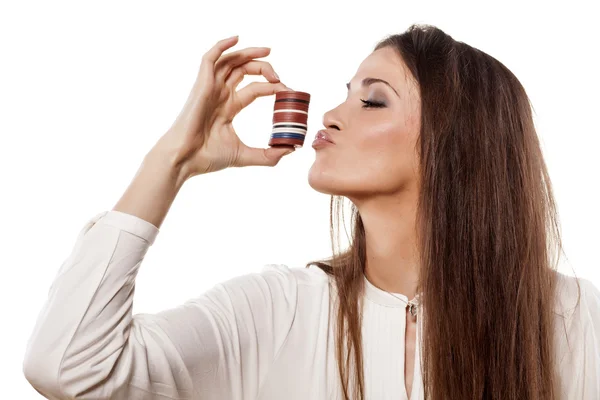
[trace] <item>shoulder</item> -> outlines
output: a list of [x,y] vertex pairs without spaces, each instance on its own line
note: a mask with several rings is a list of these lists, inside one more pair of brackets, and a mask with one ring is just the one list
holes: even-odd
[[316,314],[326,311],[330,303],[330,287],[331,278],[320,268],[314,265],[307,267],[290,267],[284,264],[269,264],[264,266],[259,275],[264,276],[270,283],[270,291],[272,296],[276,297],[275,302],[288,304],[290,307],[294,304],[295,314],[295,318],[314,318]]
[[[596,285],[588,279],[567,275],[557,271],[557,280],[555,310],[558,315],[566,319],[589,317],[600,317],[600,292]],[[594,322],[600,325],[600,321],[588,318],[589,322]]]
[[555,338],[556,360],[561,378],[561,398],[574,398],[583,399],[600,398],[600,292],[595,284],[588,279],[565,275],[557,272],[558,276],[557,288],[555,330]]
[[[329,279],[325,272],[313,265],[308,268],[290,267],[284,264],[265,264],[260,271],[237,276],[216,285],[211,291],[225,292],[230,298],[245,301],[252,298],[260,298],[263,303],[267,301],[277,304],[285,304],[289,307],[294,307],[297,302],[307,291],[313,294],[317,291],[327,290]],[[279,302],[284,299],[284,303]]]
[[329,278],[327,274],[321,269],[313,264],[309,267],[290,267],[284,264],[266,264],[258,275],[264,277],[272,283],[285,288],[286,291],[296,293],[299,291],[321,291],[328,288]]
[[557,344],[559,351],[567,351],[576,358],[585,353],[589,353],[589,360],[596,362],[600,368],[600,353],[598,353],[600,342],[600,292],[595,284],[587,279],[567,275],[557,272],[557,279],[555,310],[555,327]]
[[320,268],[314,265],[307,268],[305,267],[290,267],[284,264],[266,264],[262,269],[261,274],[277,274],[295,281],[299,284],[312,285],[318,285],[326,284],[328,280],[327,274]]

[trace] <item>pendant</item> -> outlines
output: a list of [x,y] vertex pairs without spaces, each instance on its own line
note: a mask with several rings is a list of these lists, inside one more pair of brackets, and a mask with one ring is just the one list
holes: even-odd
[[417,304],[415,304],[411,302],[408,303],[410,313],[413,317],[417,315]]

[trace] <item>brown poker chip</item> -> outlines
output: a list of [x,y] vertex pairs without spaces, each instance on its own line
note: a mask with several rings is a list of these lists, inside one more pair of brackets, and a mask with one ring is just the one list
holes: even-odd
[[292,146],[296,148],[303,147],[304,142],[305,141],[300,139],[282,138],[271,138],[269,142],[269,146],[276,147],[288,146]]
[[305,96],[301,95],[293,95],[289,94],[291,95],[277,96],[276,96],[275,100],[277,103],[282,102],[295,102],[306,103],[310,102],[310,97]]
[[295,103],[275,103],[274,107],[274,111],[275,110],[296,109],[308,112],[309,108],[309,104]]
[[282,99],[284,100],[275,101],[274,103],[274,107],[279,106],[305,107],[308,108],[309,106],[309,102],[307,101],[302,100],[298,99]]

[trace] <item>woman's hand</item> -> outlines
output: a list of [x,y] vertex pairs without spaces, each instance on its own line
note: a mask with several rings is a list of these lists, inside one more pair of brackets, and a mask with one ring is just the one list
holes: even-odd
[[[284,90],[292,90],[280,82],[272,67],[268,62],[254,60],[270,54],[270,48],[262,47],[250,47],[223,55],[223,52],[237,43],[237,36],[220,41],[203,55],[199,73],[183,108],[171,127],[156,145],[170,150],[176,165],[181,167],[186,178],[220,170],[230,167],[257,166],[275,166],[284,155],[291,150],[296,150],[292,147],[252,148],[241,142],[232,125],[233,117],[260,96],[268,96]],[[236,92],[236,88],[246,75],[263,75],[269,82],[253,82]]]

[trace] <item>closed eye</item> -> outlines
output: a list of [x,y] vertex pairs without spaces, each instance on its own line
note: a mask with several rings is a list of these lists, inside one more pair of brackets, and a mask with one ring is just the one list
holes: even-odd
[[380,108],[385,107],[385,104],[380,102],[375,102],[361,99],[361,102],[365,103],[363,104],[362,108]]

